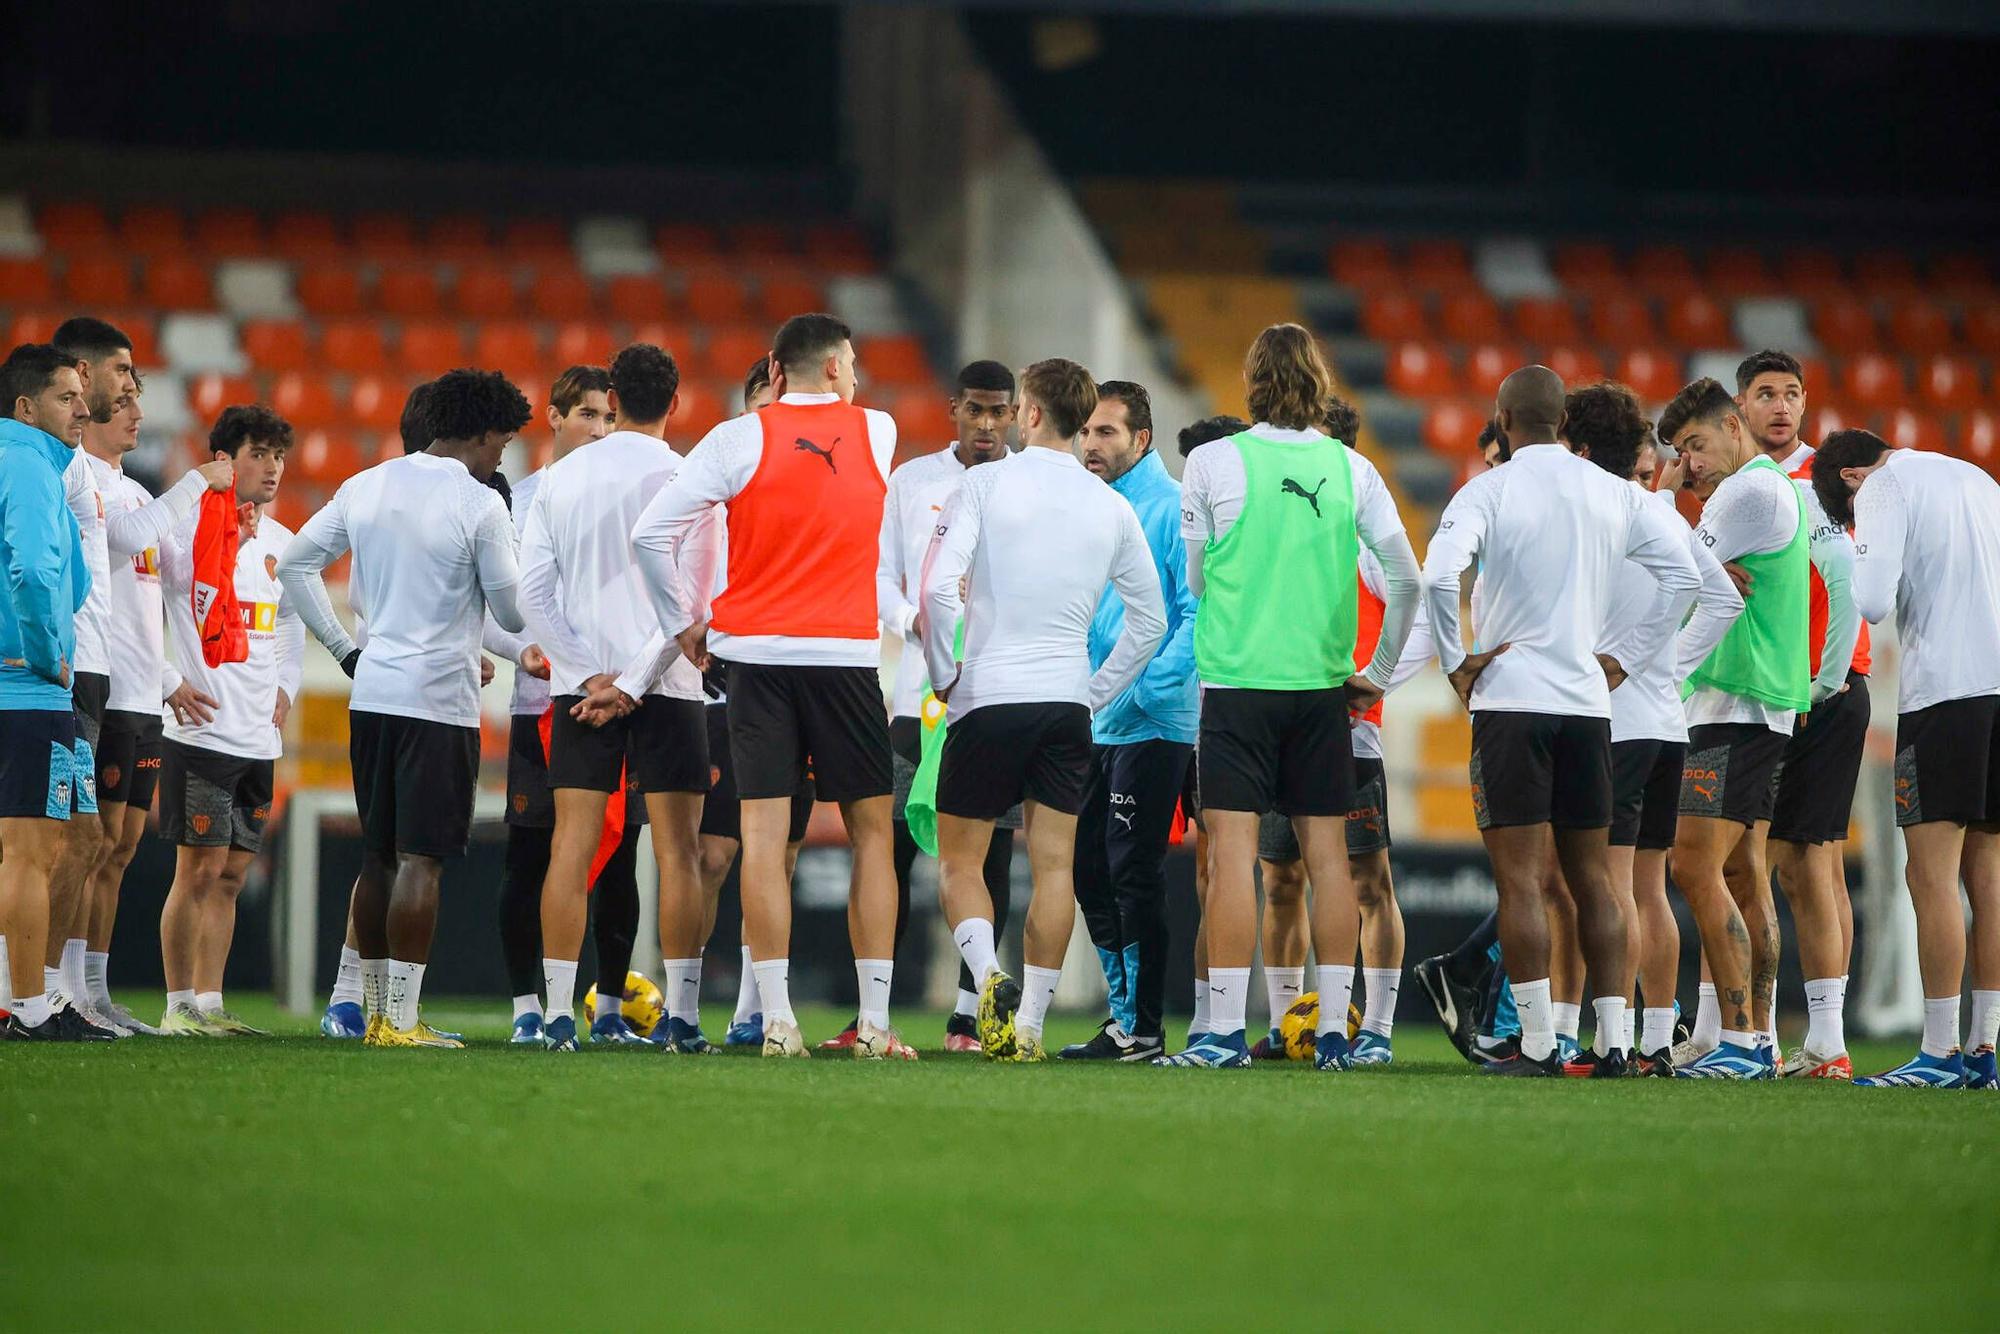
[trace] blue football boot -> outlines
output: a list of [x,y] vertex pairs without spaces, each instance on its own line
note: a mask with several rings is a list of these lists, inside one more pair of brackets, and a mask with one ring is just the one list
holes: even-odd
[[353,1002],[339,1002],[328,1005],[320,1022],[321,1036],[332,1039],[362,1039],[366,1031],[366,1023],[361,1004]]

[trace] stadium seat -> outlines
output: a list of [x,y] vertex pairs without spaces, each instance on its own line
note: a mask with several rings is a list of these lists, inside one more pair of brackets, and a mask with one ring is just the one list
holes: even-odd
[[609,278],[605,285],[605,305],[612,318],[634,324],[666,319],[674,309],[667,287],[659,278],[649,274],[621,274]]
[[1407,247],[1404,260],[1405,281],[1413,286],[1434,290],[1443,290],[1474,285],[1475,280],[1465,244],[1452,240],[1414,241]]
[[1938,451],[1946,448],[1946,434],[1940,422],[1929,414],[1906,408],[1899,408],[1889,414],[1884,423],[1883,437],[1898,448],[1911,448]]
[[244,322],[239,331],[240,342],[254,369],[271,374],[304,371],[313,364],[308,330],[303,323],[295,321],[258,320]]
[[672,266],[683,267],[716,262],[722,252],[716,230],[701,223],[662,223],[655,231],[655,242],[665,262]]
[[1670,341],[1694,349],[1728,347],[1733,343],[1728,317],[1719,305],[1705,294],[1698,292],[1689,292],[1665,301],[1663,330]]
[[121,254],[93,254],[71,257],[65,265],[62,288],[64,300],[74,304],[94,307],[129,304],[134,296],[130,261]]
[[728,403],[717,390],[700,380],[683,380],[678,392],[678,402],[668,418],[669,428],[677,438],[697,440],[725,417],[729,410]]
[[374,375],[366,375],[357,378],[350,388],[346,404],[346,418],[357,426],[373,432],[397,432],[403,408],[408,395],[408,384],[400,378]]
[[1544,350],[1541,360],[1571,388],[1595,382],[1606,378],[1606,369],[1602,360],[1593,349],[1587,346],[1558,345]]
[[1475,289],[1455,291],[1440,302],[1438,326],[1443,337],[1451,342],[1470,343],[1496,340],[1503,336],[1504,328],[1497,305],[1482,292]]
[[1852,421],[1844,410],[1836,406],[1816,405],[1810,413],[1819,438],[1823,440],[1834,433],[1863,424],[1857,421]]
[[1917,373],[1919,396],[1927,406],[1945,412],[1963,411],[1979,406],[1984,397],[1978,366],[1967,358],[1942,354],[1918,360]]
[[234,322],[218,315],[181,312],[166,315],[161,322],[161,346],[168,363],[178,370],[193,373],[212,371],[242,373],[248,364],[237,342]]
[[803,277],[765,276],[759,284],[755,306],[756,313],[774,329],[794,315],[822,310],[825,305],[824,293],[817,283]]
[[777,223],[752,221],[735,225],[727,231],[728,250],[739,259],[750,262],[765,262],[788,259],[798,254],[798,238],[790,229]]
[[1702,267],[1708,289],[1728,298],[1762,295],[1774,291],[1776,286],[1769,266],[1762,254],[1751,248],[1739,246],[1722,246],[1710,251]]
[[287,457],[286,486],[309,482],[333,488],[363,467],[361,452],[352,437],[343,432],[312,430],[298,435]]
[[1662,297],[1683,297],[1699,288],[1699,282],[1692,264],[1684,250],[1676,246],[1649,245],[1639,247],[1631,254],[1630,269],[1633,282],[1643,290]]
[[[65,317],[62,313],[43,311],[23,311],[14,315],[9,324],[8,343],[9,348],[25,343],[41,343],[50,341],[54,331]],[[5,261],[0,259],[0,273],[4,273]]]
[[853,274],[874,272],[878,267],[872,243],[856,225],[844,222],[808,223],[802,230],[801,248],[808,266],[819,271]]
[[375,263],[407,263],[416,260],[419,254],[414,227],[407,216],[396,213],[375,212],[358,215],[353,219],[350,229],[351,245],[357,257]]
[[502,252],[509,260],[542,264],[575,261],[568,227],[559,219],[537,217],[511,219],[503,226],[499,243]]
[[1429,398],[1454,393],[1458,387],[1456,374],[1449,358],[1440,346],[1427,342],[1407,341],[1395,344],[1390,348],[1385,373],[1386,382],[1392,390],[1410,397]]
[[466,342],[461,328],[455,323],[438,321],[405,324],[398,346],[398,365],[407,372],[429,378],[466,365],[468,361]]
[[69,252],[110,247],[113,241],[112,231],[104,214],[97,204],[85,201],[69,201],[44,205],[37,213],[37,230],[49,248],[59,252]]
[[1586,321],[1590,336],[1599,342],[1613,348],[1623,348],[1658,343],[1659,334],[1650,305],[1642,299],[1625,293],[1610,293],[1596,298],[1587,306]]
[[864,374],[874,383],[903,386],[926,385],[934,383],[935,379],[921,341],[914,336],[905,334],[862,338],[857,349],[857,360]]
[[297,276],[296,289],[300,305],[306,312],[322,318],[357,316],[363,311],[363,290],[360,278],[354,269],[343,265],[327,265],[303,269]]
[[302,308],[294,294],[291,266],[276,258],[254,259],[224,259],[215,266],[213,284],[215,302],[225,311],[239,318],[298,318]]
[[1670,400],[1684,384],[1680,362],[1662,350],[1650,347],[1635,347],[1627,350],[1618,360],[1614,377],[1632,388],[1642,401],[1651,404],[1662,404]]
[[1469,349],[1465,359],[1463,380],[1466,391],[1484,401],[1497,393],[1501,381],[1514,371],[1530,363],[1520,347],[1495,343],[1481,343]]
[[1851,355],[1875,350],[1881,343],[1873,313],[1866,304],[1850,296],[1833,296],[1822,299],[1814,309],[1813,332],[1817,340],[1831,352],[1841,355]]
[[408,318],[425,318],[437,316],[441,311],[439,288],[434,272],[426,266],[401,266],[384,269],[379,278],[376,301],[382,313]]
[[1377,238],[1350,238],[1334,242],[1330,248],[1328,258],[1328,270],[1334,280],[1351,287],[1366,290],[1398,286],[1401,280],[1399,266],[1388,244]]
[[688,312],[695,320],[707,324],[734,324],[747,322],[750,318],[750,306],[745,285],[733,276],[718,272],[708,272],[689,276],[685,289],[685,302]]
[[1413,296],[1398,289],[1365,290],[1361,297],[1359,320],[1362,331],[1369,337],[1383,343],[1426,340],[1432,337],[1423,304]]
[[457,313],[475,320],[507,319],[515,315],[518,309],[516,284],[510,271],[495,264],[465,264],[460,267],[452,289],[452,306]]
[[[770,351],[771,334],[749,326],[739,326],[731,329],[712,331],[699,355],[678,354],[686,368],[685,373],[740,384],[750,366]],[[859,367],[865,381],[872,380],[872,372],[864,360]]]
[[1512,309],[1512,323],[1514,334],[1532,343],[1563,344],[1576,342],[1580,336],[1574,308],[1566,299],[1528,296],[1515,302]]
[[1426,413],[1422,429],[1425,444],[1434,451],[1448,457],[1459,457],[1476,452],[1478,435],[1491,416],[1491,408],[1459,400],[1443,400],[1432,404]]
[[1835,296],[1852,296],[1841,259],[1831,251],[1816,248],[1786,247],[1781,252],[1778,265],[1779,284],[1786,294],[1813,302]]
[[1963,330],[1966,343],[1977,352],[1992,358],[2000,358],[2000,301],[1989,300],[1966,305],[1963,315]]
[[1895,349],[1906,355],[1923,356],[1948,352],[1956,345],[1950,321],[1943,308],[1933,301],[1922,297],[1910,297],[1894,302],[1890,308],[1888,327]]
[[46,304],[54,299],[55,286],[47,262],[40,258],[18,257],[0,257],[0,302],[12,307]]
[[270,398],[271,406],[297,429],[304,430],[322,429],[334,423],[340,415],[336,399],[325,379],[317,374],[293,372],[280,375],[271,385]]
[[211,256],[252,256],[264,253],[269,248],[262,221],[251,209],[225,208],[204,213],[197,218],[192,232],[192,243],[197,249]]
[[[695,361],[700,342],[694,330],[685,325],[663,321],[650,321],[633,326],[628,341],[634,343],[649,343],[660,347],[674,355],[684,374],[688,373]],[[751,363],[768,351],[768,338],[765,345],[731,372],[731,378],[740,381]]]
[[433,257],[449,261],[477,263],[489,260],[493,252],[489,232],[483,217],[473,214],[454,213],[442,215],[432,220],[425,229],[425,247]]
[[185,258],[162,256],[147,260],[142,277],[143,300],[146,304],[163,309],[206,309],[214,304],[209,270],[205,266]]
[[149,314],[134,310],[108,310],[100,312],[101,316],[132,338],[132,349],[135,363],[142,368],[151,367],[157,368],[163,365],[158,343],[155,319]]
[[1938,257],[1929,267],[1931,286],[1940,293],[1958,296],[1991,295],[1993,288],[1992,271],[1985,257],[1977,252],[1952,252]]
[[278,215],[273,221],[270,232],[272,253],[281,258],[301,263],[325,262],[345,258],[347,247],[332,216],[323,212],[296,210]]
[[1907,392],[1907,385],[1901,364],[1888,358],[1872,354],[1865,354],[1848,359],[1840,377],[1840,397],[1843,402],[1862,409],[1885,410],[1899,406]]
[[1871,250],[1856,256],[1853,265],[1855,283],[1864,295],[1884,297],[1909,295],[1920,289],[1921,284],[1908,253],[1896,250]]
[[1560,244],[1554,249],[1553,270],[1565,288],[1579,294],[1601,298],[1624,293],[1631,282],[1610,245],[1594,242]]
[[898,453],[925,453],[941,448],[955,438],[956,427],[949,410],[949,397],[941,388],[904,388],[886,403],[870,403],[866,405],[883,407],[896,419],[898,430]]
[[529,321],[507,320],[481,324],[476,331],[472,351],[472,364],[483,368],[496,369],[513,374],[543,365],[542,340],[537,326]]
[[189,245],[188,231],[179,209],[161,205],[136,205],[125,210],[118,223],[116,247],[120,252],[145,257],[183,254]]
[[196,376],[188,382],[187,391],[188,403],[204,436],[224,407],[256,403],[259,399],[255,384],[247,377],[211,372]]
[[595,299],[588,279],[572,264],[566,262],[537,271],[530,288],[529,302],[532,313],[539,318],[549,320],[581,320],[591,318],[597,314]]
[[608,365],[618,349],[609,329],[599,323],[574,320],[559,326],[554,337],[552,355],[554,362],[565,368],[572,365]]
[[388,369],[388,358],[380,325],[373,320],[340,320],[325,325],[320,344],[320,357],[328,369],[355,375],[380,374]]
[[1955,452],[1960,456],[1978,464],[1996,475],[2000,475],[2000,418],[1992,411],[1982,408],[1964,414],[1959,421]]

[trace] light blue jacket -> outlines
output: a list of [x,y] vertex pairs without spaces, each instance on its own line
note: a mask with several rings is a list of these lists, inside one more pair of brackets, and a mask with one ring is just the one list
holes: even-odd
[[[1117,745],[1164,739],[1192,745],[1198,737],[1199,693],[1192,642],[1198,600],[1188,586],[1185,550],[1181,530],[1181,488],[1155,451],[1151,451],[1111,485],[1133,506],[1144,532],[1160,579],[1168,629],[1154,656],[1136,681],[1095,715],[1092,733],[1097,744]],[[1124,606],[1112,588],[1107,587],[1099,602],[1090,630],[1089,647],[1093,669],[1102,665],[1118,639],[1124,623]]]
[[0,710],[66,710],[72,707],[71,689],[60,681],[62,666],[74,663],[74,616],[89,594],[90,576],[84,561],[79,527],[66,502],[63,474],[74,452],[48,433],[9,419],[0,419]]

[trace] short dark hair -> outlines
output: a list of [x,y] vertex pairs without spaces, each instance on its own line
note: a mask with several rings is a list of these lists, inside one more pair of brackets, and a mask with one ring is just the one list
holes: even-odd
[[1795,356],[1781,350],[1763,349],[1742,360],[1736,371],[1736,384],[1738,394],[1745,392],[1758,375],[1768,373],[1788,374],[1798,379],[1803,387],[1804,381],[1802,366]]
[[53,345],[29,343],[14,347],[0,368],[0,394],[4,394],[4,412],[11,419],[18,401],[22,397],[35,398],[50,387],[61,368],[77,368],[77,359]]
[[772,354],[780,368],[788,373],[797,370],[835,350],[841,342],[851,341],[852,331],[846,323],[831,314],[814,313],[795,316],[785,321],[777,332],[772,345]]
[[1565,399],[1566,423],[1563,434],[1571,444],[1587,448],[1589,460],[1620,479],[1630,479],[1635,471],[1641,447],[1647,442],[1652,428],[1642,412],[1635,394],[1625,385],[1610,381],[1602,381],[1570,392]]
[[1143,386],[1135,382],[1119,380],[1109,380],[1096,385],[1099,402],[1109,399],[1124,403],[1126,407],[1128,424],[1134,434],[1142,430],[1153,431],[1153,423],[1149,393]]
[[1251,424],[1239,417],[1225,414],[1201,419],[1181,429],[1178,435],[1178,446],[1180,454],[1185,458],[1198,447],[1216,440],[1228,438],[1248,430]]
[[970,362],[960,370],[955,382],[953,397],[957,397],[968,391],[997,392],[1013,395],[1016,388],[1015,375],[1006,365],[996,360],[986,359]]
[[1657,429],[1658,439],[1671,447],[1674,438],[1692,421],[1717,422],[1728,416],[1738,415],[1734,397],[1726,387],[1711,377],[1703,377],[1684,386],[1663,410]]
[[77,316],[64,321],[55,331],[51,339],[53,345],[77,359],[95,361],[121,350],[129,351],[133,346],[131,336],[102,320],[86,316]]
[[648,423],[660,421],[667,416],[680,383],[680,372],[673,355],[655,344],[635,343],[622,348],[614,357],[609,372],[611,390],[618,396],[618,410],[622,418],[633,422]]
[[1357,408],[1347,400],[1336,394],[1329,399],[1323,424],[1328,436],[1350,446],[1356,446],[1360,425],[1360,416]]
[[742,392],[745,405],[760,391],[770,385],[772,381],[769,355],[758,358],[745,375]]
[[272,409],[262,404],[228,406],[222,411],[210,433],[209,451],[236,457],[246,443],[256,442],[270,445],[280,449],[287,449],[293,444],[293,427]]
[[1811,481],[1814,492],[1829,518],[1845,527],[1852,527],[1854,522],[1853,495],[1839,474],[1844,468],[1867,467],[1876,463],[1891,447],[1885,440],[1866,430],[1848,429],[1831,433],[1821,443],[1811,461]]
[[605,367],[591,365],[573,365],[565,370],[554,382],[550,390],[550,404],[560,416],[566,416],[576,408],[585,394],[591,392],[607,392],[611,387],[610,373]]
[[398,424],[404,453],[411,454],[426,449],[437,436],[429,412],[429,403],[434,381],[426,381],[411,387]]
[[1096,383],[1086,368],[1067,358],[1050,358],[1031,364],[1022,374],[1021,393],[1042,407],[1060,435],[1073,438],[1081,430],[1095,408],[1098,396]]
[[437,378],[430,387],[425,411],[435,440],[473,440],[492,432],[516,433],[531,419],[532,411],[523,393],[500,372],[471,369],[454,369]]
[[1502,439],[1494,420],[1488,419],[1483,425],[1477,440],[1477,450],[1483,455],[1486,448],[1490,445],[1498,443],[1500,447],[1500,462],[1507,462],[1512,455],[1511,442]]

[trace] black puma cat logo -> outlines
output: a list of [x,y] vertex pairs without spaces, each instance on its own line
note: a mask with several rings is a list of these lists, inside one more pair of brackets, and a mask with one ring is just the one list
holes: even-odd
[[1317,499],[1318,494],[1322,490],[1327,479],[1323,477],[1310,493],[1297,481],[1288,477],[1282,480],[1281,493],[1295,494],[1307,500],[1313,509],[1316,517],[1321,517],[1321,512]]
[[837,475],[837,468],[833,456],[833,450],[840,442],[841,437],[836,437],[827,447],[822,448],[810,440],[801,437],[795,439],[795,450],[809,452],[823,459],[831,471]]

